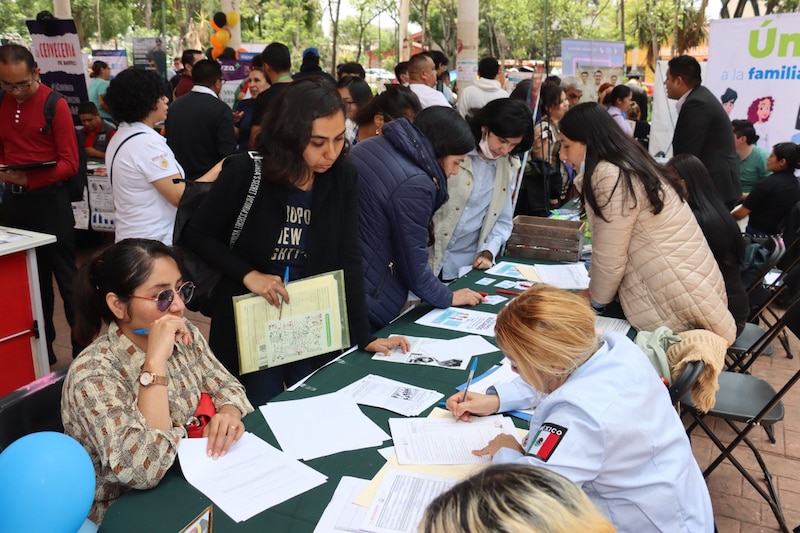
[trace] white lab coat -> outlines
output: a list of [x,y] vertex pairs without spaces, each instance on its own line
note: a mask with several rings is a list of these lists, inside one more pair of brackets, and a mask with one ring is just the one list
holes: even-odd
[[[714,517],[707,486],[692,453],[691,446],[679,417],[670,402],[668,392],[645,355],[626,337],[616,334],[605,334],[601,348],[552,393],[541,397],[531,420],[531,430],[522,446],[529,452],[524,455],[505,447],[494,456],[494,463],[518,461],[548,468],[563,475],[582,487],[597,507],[622,532],[662,531],[667,532],[711,532],[714,528]],[[530,406],[536,401],[531,388],[519,381],[499,386],[496,390],[501,400],[500,411]]]

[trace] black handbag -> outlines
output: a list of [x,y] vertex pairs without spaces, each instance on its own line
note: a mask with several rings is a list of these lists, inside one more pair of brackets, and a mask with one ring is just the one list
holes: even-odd
[[[559,170],[553,167],[548,160],[541,158],[529,158],[526,163],[522,179],[520,194],[514,214],[544,217],[549,216],[551,207],[550,199],[559,199],[562,179]],[[544,141],[542,137],[542,153],[544,154]],[[550,133],[549,127],[544,131]]]
[[[177,209],[173,235],[173,244],[180,249],[184,261],[185,279],[193,281],[196,287],[193,298],[185,305],[191,310],[207,314],[203,308],[209,301],[221,278],[221,272],[199,256],[183,242],[183,232],[194,214],[205,199],[212,187],[213,182],[198,182],[186,180],[186,188],[179,202]],[[233,248],[242,230],[261,183],[261,177],[262,157],[255,152],[248,152],[254,163],[254,172],[246,198],[232,230],[228,247]]]

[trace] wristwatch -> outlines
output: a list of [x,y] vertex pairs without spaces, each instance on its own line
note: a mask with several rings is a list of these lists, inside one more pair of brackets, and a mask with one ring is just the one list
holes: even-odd
[[144,387],[148,387],[154,384],[157,385],[162,385],[166,386],[169,382],[167,376],[160,376],[155,374],[148,371],[142,371],[139,380],[140,384]]

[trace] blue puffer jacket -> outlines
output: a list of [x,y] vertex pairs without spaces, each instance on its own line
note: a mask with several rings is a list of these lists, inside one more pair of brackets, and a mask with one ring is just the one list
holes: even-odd
[[447,180],[430,144],[423,134],[405,118],[385,124],[382,135],[360,142],[353,148],[350,158],[358,169],[360,182],[360,238],[364,259],[365,284],[370,323],[374,331],[384,327],[397,316],[406,301],[409,289],[426,302],[438,308],[451,306],[452,293],[432,272],[428,266],[428,227],[433,214],[447,199]]

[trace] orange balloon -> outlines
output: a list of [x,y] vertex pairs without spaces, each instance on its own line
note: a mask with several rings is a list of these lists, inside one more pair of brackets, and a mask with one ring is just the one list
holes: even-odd
[[220,42],[219,35],[220,37],[220,32],[218,32],[211,35],[210,40],[211,45],[216,49],[216,48],[220,48],[223,46]]
[[212,27],[215,32],[219,31],[221,28],[215,23],[213,19],[211,19],[210,22],[211,27]]
[[211,53],[212,59],[216,60],[222,53],[224,49],[223,47],[213,47]]

